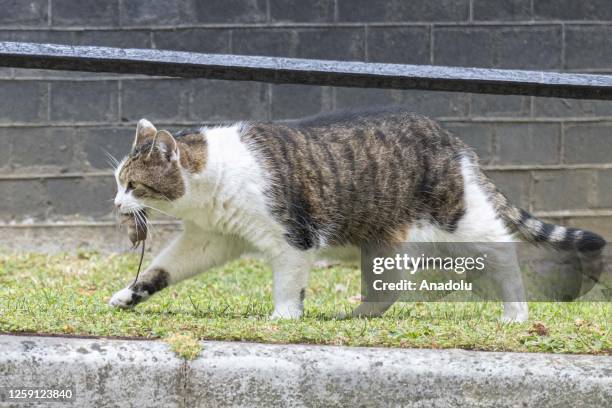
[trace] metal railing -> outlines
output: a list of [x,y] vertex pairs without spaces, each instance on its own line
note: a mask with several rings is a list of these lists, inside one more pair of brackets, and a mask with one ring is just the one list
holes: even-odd
[[612,100],[612,76],[602,75],[545,72],[535,71],[390,64],[289,58],[210,54],[144,49],[124,49],[103,47],[7,42],[0,42],[0,66],[7,67],[96,72],[141,74],[160,76],[233,80],[369,88],[411,89],[513,95],[525,95],[585,99]]
[[[601,75],[515,70],[392,64],[270,57],[210,54],[144,49],[126,49],[91,46],[79,46],[10,42],[0,42],[0,67],[4,67],[151,75],[155,76],[253,81],[281,84],[302,84],[366,88],[411,89],[507,95],[522,95],[584,99],[612,100],[612,75]],[[539,213],[540,216],[563,217],[571,215],[592,216],[612,216],[612,209],[591,210],[581,213],[558,211]],[[612,163],[574,165],[576,169],[584,168],[607,169],[612,168]],[[541,169],[567,168],[567,165],[543,165]],[[30,179],[35,176],[15,174],[11,179]],[[106,171],[87,175],[105,177],[109,175]],[[503,170],[523,168],[520,166],[500,166]],[[59,174],[55,177],[76,177],[71,174]],[[494,170],[496,166],[483,166]],[[529,165],[528,170],[538,167]]]

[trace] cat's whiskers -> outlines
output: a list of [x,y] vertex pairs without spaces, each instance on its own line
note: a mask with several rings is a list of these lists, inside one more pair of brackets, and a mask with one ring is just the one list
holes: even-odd
[[144,204],[142,206],[149,209],[156,211],[164,215],[171,217],[173,217],[173,216],[161,210],[150,205]]
[[[150,217],[144,216],[140,211],[134,212],[135,218],[137,218],[141,224],[145,226],[145,227],[148,232],[148,238],[150,241],[154,241],[156,236],[158,232],[157,226],[148,218]],[[149,206],[142,204],[142,207],[147,208],[161,212],[161,211]]]
[[138,220],[140,224],[144,226],[145,229],[146,227],[148,237],[153,238],[153,230],[149,228],[153,225],[152,224],[147,216],[145,216],[142,212],[138,211],[137,210],[134,214],[135,216]]
[[116,170],[120,163],[118,159],[113,156],[109,151],[103,148],[102,148],[107,158],[107,162],[113,170]]

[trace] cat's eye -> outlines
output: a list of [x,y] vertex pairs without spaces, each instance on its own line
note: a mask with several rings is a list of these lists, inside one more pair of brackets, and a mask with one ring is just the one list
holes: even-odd
[[126,186],[126,193],[133,190],[134,188],[134,184],[132,182],[128,182]]

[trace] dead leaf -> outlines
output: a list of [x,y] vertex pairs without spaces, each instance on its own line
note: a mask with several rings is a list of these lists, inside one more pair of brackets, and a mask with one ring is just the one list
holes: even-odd
[[540,336],[546,336],[549,334],[549,330],[543,323],[539,322],[534,322],[533,326],[532,327],[529,331],[530,334],[536,334]]

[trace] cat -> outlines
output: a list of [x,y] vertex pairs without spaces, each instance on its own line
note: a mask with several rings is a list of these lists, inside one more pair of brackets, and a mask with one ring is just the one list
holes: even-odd
[[[521,240],[562,250],[574,250],[581,254],[599,254],[606,242],[596,233],[546,223],[512,205],[479,168],[477,155],[472,149],[429,118],[396,108],[373,111],[332,113],[284,123],[264,122],[240,122],[229,126],[209,127],[172,134],[143,119],[138,122],[132,150],[115,169],[117,192],[114,203],[120,213],[129,214],[143,209],[154,208],[181,219],[184,226],[180,236],[159,254],[136,282],[113,295],[109,305],[122,308],[131,307],[168,286],[225,263],[247,252],[259,251],[272,266],[274,310],[270,318],[299,318],[303,313],[303,304],[310,268],[319,256],[357,248],[367,243],[397,243],[407,241],[511,242]],[[523,294],[520,272],[517,266],[497,273],[504,298],[502,320],[521,323],[528,318],[528,309]],[[394,303],[390,302],[363,302],[353,311],[352,316],[379,316]],[[499,252],[499,260],[513,262],[513,255]],[[591,264],[601,268],[596,258]]]

